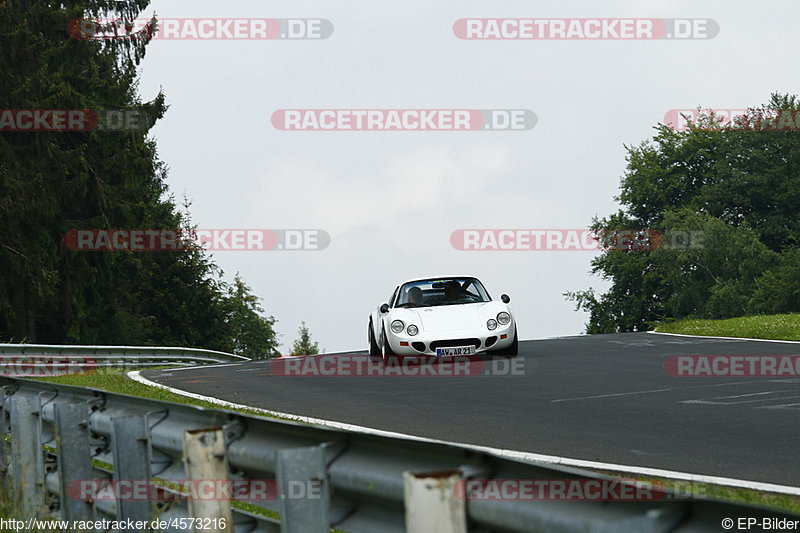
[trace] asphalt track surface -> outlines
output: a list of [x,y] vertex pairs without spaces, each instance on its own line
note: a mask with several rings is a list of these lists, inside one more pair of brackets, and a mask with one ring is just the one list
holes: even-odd
[[[428,376],[422,377],[375,376],[335,377],[275,375],[274,362],[258,361],[216,367],[142,372],[143,376],[164,385],[207,396],[266,409],[441,440],[564,457],[794,486],[800,486],[800,378],[793,377],[673,377],[664,369],[665,358],[674,355],[800,355],[800,344],[778,343],[631,333],[625,334],[581,336],[521,342],[518,363],[523,375]],[[501,371],[505,361],[486,365]]]

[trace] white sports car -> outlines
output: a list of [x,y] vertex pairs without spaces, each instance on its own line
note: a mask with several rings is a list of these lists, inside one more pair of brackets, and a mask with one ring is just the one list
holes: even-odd
[[369,319],[368,335],[370,356],[374,358],[382,357],[384,361],[393,356],[420,356],[441,357],[464,356],[493,353],[515,357],[518,352],[518,337],[514,314],[508,305],[510,298],[503,293],[499,301],[493,300],[477,278],[469,276],[447,276],[410,280],[397,286],[389,300],[373,312]]

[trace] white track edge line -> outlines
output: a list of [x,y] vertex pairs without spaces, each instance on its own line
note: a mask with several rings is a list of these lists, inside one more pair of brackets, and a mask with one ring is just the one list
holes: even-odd
[[142,384],[166,390],[176,394],[204,401],[225,407],[244,409],[321,426],[375,435],[439,444],[452,445],[502,457],[534,463],[547,464],[596,469],[690,481],[776,493],[800,496],[800,487],[781,485],[722,477],[696,474],[645,467],[631,466],[532,453],[445,441],[321,419],[273,411],[231,402],[182,390],[158,383],[141,376],[140,371],[127,372],[129,378]]
[[709,336],[685,334],[651,331],[647,331],[648,334],[666,335],[704,339],[715,339],[736,340],[749,341],[766,342],[779,343],[800,344],[800,341],[785,340],[767,339],[748,338],[740,337]]
[[184,366],[165,369],[164,370],[174,371],[191,370],[201,368],[216,368],[234,366],[239,366],[244,362],[236,362],[234,363],[225,363],[205,365],[198,365]]

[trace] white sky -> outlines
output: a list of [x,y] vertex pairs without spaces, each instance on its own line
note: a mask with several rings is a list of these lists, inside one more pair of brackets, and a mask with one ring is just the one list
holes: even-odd
[[[669,109],[694,107],[741,108],[766,102],[771,92],[798,92],[797,27],[800,5],[795,0],[615,1],[572,0],[541,2],[527,0],[375,1],[154,0],[146,13],[165,18],[206,17],[326,18],[334,24],[333,36],[325,40],[153,41],[141,69],[140,96],[149,101],[162,86],[171,109],[153,131],[161,158],[170,166],[169,185],[177,197],[185,193],[193,202],[192,217],[199,228],[321,228],[333,237],[327,250],[314,252],[242,251],[212,254],[230,280],[238,270],[278,321],[284,351],[291,344],[302,319],[325,350],[365,349],[367,315],[388,297],[397,282],[419,275],[470,273],[479,276],[493,295],[510,294],[523,339],[582,333],[587,318],[562,297],[563,291],[607,286],[588,274],[592,251],[465,252],[452,249],[449,234],[461,228],[584,228],[593,216],[611,214],[625,164],[623,146],[641,143]],[[468,41],[455,38],[452,27],[456,19],[474,17],[631,17],[710,18],[719,22],[720,34],[712,40],[604,41]],[[539,123],[530,131],[422,132],[290,132],[273,129],[269,119],[275,110],[291,108],[391,108],[532,109]]]

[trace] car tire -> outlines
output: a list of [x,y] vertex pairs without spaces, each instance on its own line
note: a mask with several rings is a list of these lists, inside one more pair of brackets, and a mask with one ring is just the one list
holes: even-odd
[[511,345],[505,348],[499,349],[490,353],[509,358],[516,358],[518,355],[518,334],[516,326],[515,327],[514,337]]
[[371,360],[376,361],[382,361],[382,354],[380,346],[376,343],[374,337],[372,324],[371,319],[368,326],[369,353]]
[[518,351],[519,345],[517,328],[515,327],[514,339],[511,346],[508,349],[506,355],[510,358],[516,358],[518,355]]
[[382,358],[384,363],[388,363],[390,359],[394,358],[395,354],[391,348],[385,333],[385,329],[382,328],[383,345],[382,346]]

